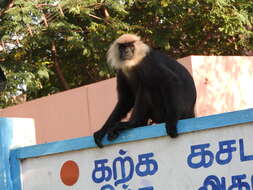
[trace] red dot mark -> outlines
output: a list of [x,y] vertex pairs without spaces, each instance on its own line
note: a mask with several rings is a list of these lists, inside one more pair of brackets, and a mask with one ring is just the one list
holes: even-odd
[[79,177],[79,168],[76,162],[75,162],[71,160],[70,160],[68,161],[67,161],[63,164],[61,168],[60,175],[62,181],[65,185],[70,186],[74,185],[77,181]]

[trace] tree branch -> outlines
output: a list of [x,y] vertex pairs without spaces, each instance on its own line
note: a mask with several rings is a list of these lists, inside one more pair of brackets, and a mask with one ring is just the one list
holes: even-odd
[[65,90],[71,89],[70,88],[67,82],[68,81],[66,81],[61,69],[57,54],[55,41],[53,39],[52,44],[51,50],[52,54],[52,59],[54,63],[54,66],[56,74],[61,84]]

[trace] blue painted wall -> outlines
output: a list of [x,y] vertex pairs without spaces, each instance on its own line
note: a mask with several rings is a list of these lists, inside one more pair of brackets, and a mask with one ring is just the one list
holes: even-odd
[[[237,125],[245,123],[253,122],[253,109],[247,109],[245,110],[237,111],[214,115],[207,116],[203,117],[180,120],[177,125],[178,129],[178,133],[184,133],[196,131],[229,126],[233,125]],[[54,142],[50,143],[31,146],[16,149],[15,152],[17,159],[22,159],[36,157],[53,154],[89,148],[97,147],[94,141],[92,136],[84,137]],[[113,141],[108,141],[106,136],[103,140],[103,144],[106,145],[128,142],[164,136],[168,136],[167,135],[164,124],[158,124],[156,125],[141,127],[129,130],[122,132],[118,138]]]

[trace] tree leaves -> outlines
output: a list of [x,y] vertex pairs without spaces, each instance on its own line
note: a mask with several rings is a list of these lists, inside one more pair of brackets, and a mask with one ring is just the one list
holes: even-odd
[[[253,47],[253,1],[243,0],[208,0],[204,1],[196,0],[125,0],[121,1],[109,0],[63,0],[59,1],[53,0],[27,1],[15,0],[10,8],[0,14],[0,45],[4,44],[5,51],[0,51],[0,65],[6,73],[8,80],[7,89],[0,95],[0,106],[4,107],[16,103],[13,97],[24,93],[29,100],[64,90],[61,84],[63,80],[72,88],[111,77],[115,74],[106,62],[106,51],[113,40],[125,32],[140,34],[144,41],[153,47],[161,50],[176,58],[192,55],[244,55],[251,51]],[[61,78],[58,76],[60,68]],[[58,71],[56,73],[56,60]],[[51,47],[54,41],[55,47]]]

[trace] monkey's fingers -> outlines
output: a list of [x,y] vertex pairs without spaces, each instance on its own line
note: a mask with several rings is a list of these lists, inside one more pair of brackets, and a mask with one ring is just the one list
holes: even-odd
[[95,132],[93,136],[94,138],[94,140],[96,144],[99,148],[103,148],[102,140],[103,136],[98,130],[97,132]]
[[107,139],[110,141],[114,140],[115,139],[119,136],[119,132],[115,130],[111,131],[108,133],[108,135]]
[[170,133],[168,134],[171,138],[175,138],[178,137],[178,133],[173,131],[170,131],[172,132],[168,132]]

